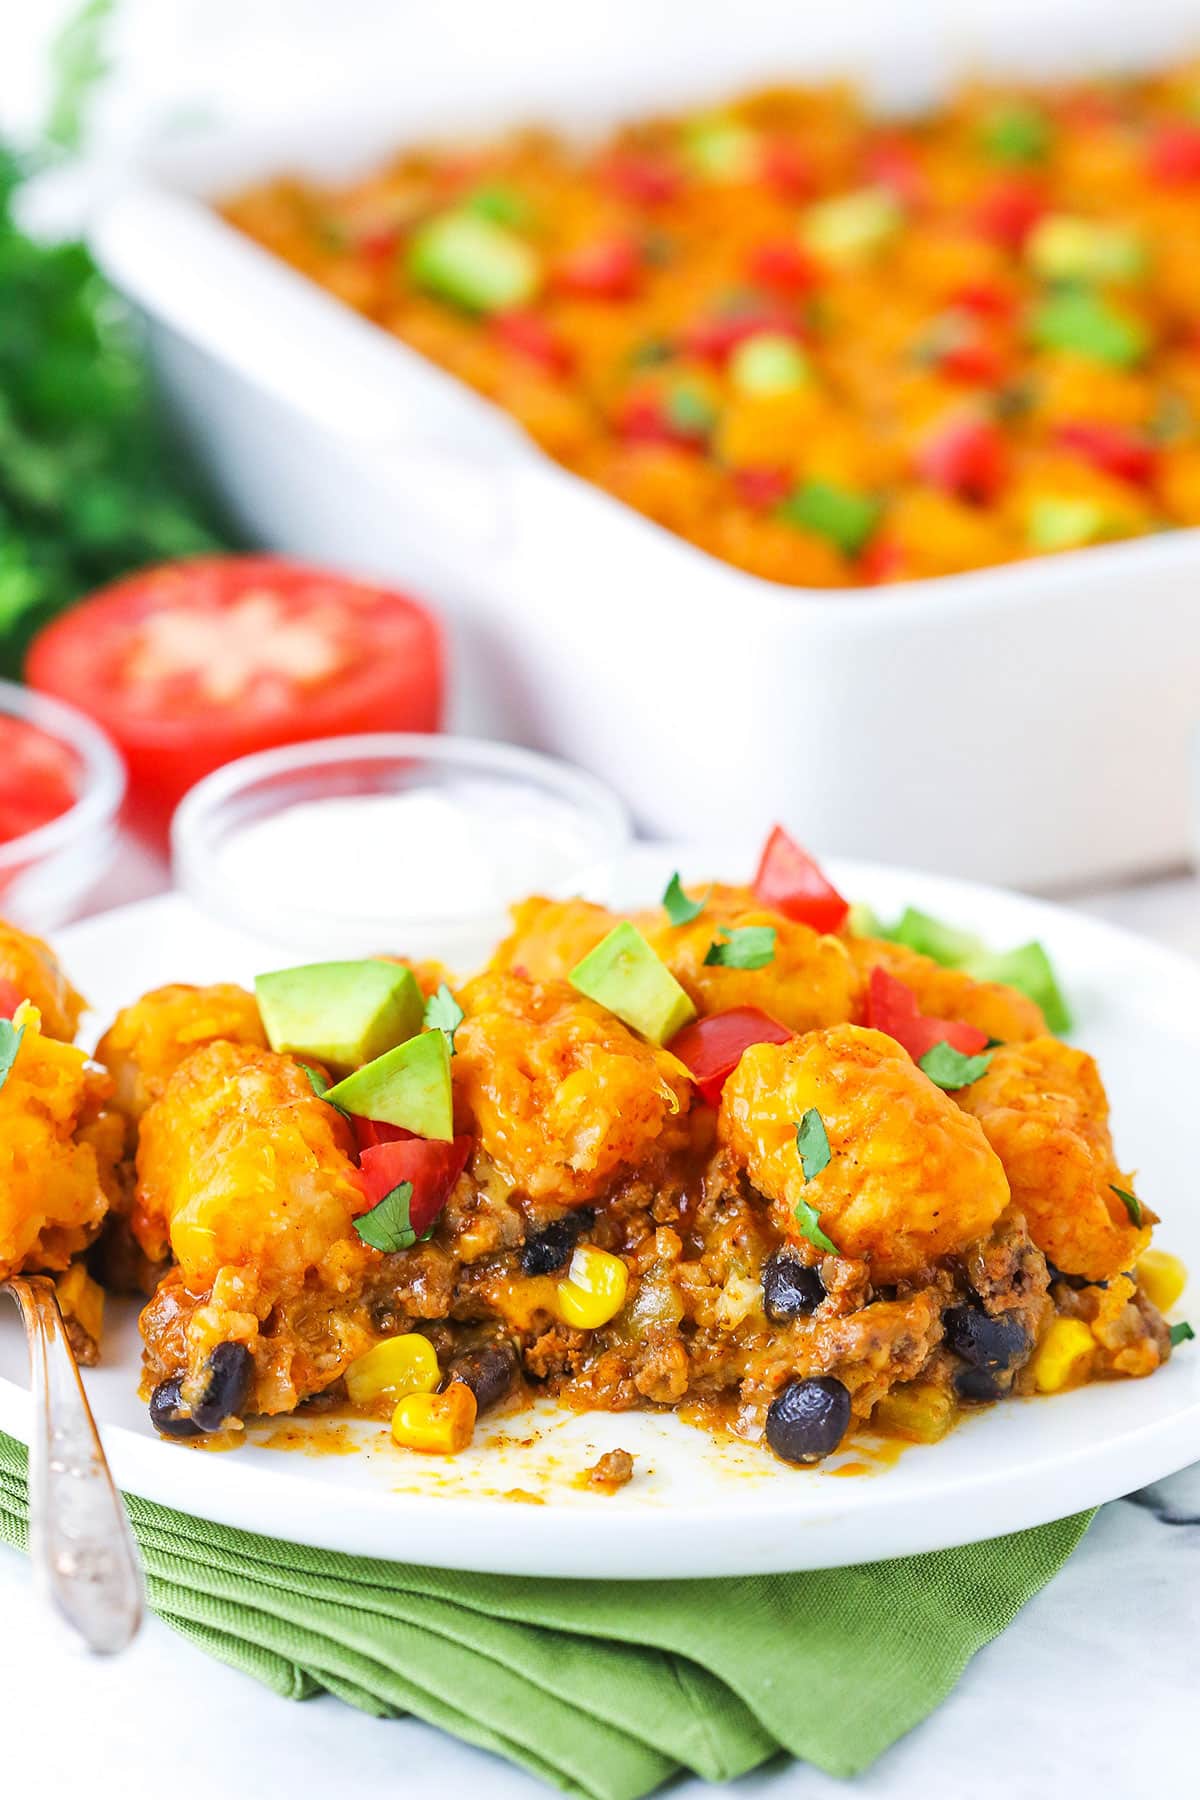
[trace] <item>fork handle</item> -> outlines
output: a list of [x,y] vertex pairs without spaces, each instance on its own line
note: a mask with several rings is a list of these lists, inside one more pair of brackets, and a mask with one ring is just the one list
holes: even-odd
[[29,1545],[36,1578],[58,1613],[91,1650],[105,1655],[119,1652],[133,1640],[143,1618],[144,1594],[140,1564],[126,1512],[111,1475],[68,1339],[53,1282],[44,1276],[11,1278],[5,1285],[18,1304],[26,1330],[31,1365],[32,1415],[29,1449]]

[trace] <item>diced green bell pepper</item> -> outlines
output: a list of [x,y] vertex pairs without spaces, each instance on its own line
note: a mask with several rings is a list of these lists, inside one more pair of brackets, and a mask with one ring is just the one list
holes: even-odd
[[879,504],[873,498],[818,480],[810,480],[781,502],[775,515],[787,523],[804,527],[828,539],[848,557],[856,556],[873,533],[879,514]]
[[981,125],[980,140],[985,153],[994,160],[1008,164],[1029,165],[1044,161],[1049,151],[1053,136],[1051,124],[1041,110],[1029,104],[1013,104],[995,108]]
[[1030,333],[1034,343],[1041,348],[1070,351],[1121,367],[1134,366],[1144,358],[1149,347],[1149,334],[1143,325],[1110,305],[1100,297],[1086,291],[1067,290],[1050,296],[1035,309],[1030,324]]
[[532,248],[503,226],[460,210],[432,218],[416,232],[408,252],[408,271],[415,284],[474,313],[489,313],[523,305],[531,299],[540,285],[540,260]]

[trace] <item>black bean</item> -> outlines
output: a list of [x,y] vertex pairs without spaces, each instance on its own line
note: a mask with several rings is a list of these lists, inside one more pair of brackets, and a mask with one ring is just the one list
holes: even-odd
[[1008,1312],[993,1316],[974,1306],[948,1308],[943,1317],[946,1346],[961,1358],[967,1366],[957,1371],[953,1380],[956,1390],[962,1398],[982,1401],[998,1399],[1010,1389],[1015,1369],[1027,1356],[1031,1348],[1029,1333],[1019,1314]]
[[470,1387],[475,1396],[480,1414],[500,1402],[510,1391],[516,1378],[518,1362],[515,1348],[504,1340],[459,1354],[447,1364],[443,1388],[456,1380]]
[[204,1434],[184,1408],[181,1393],[181,1378],[173,1377],[158,1384],[153,1391],[149,1405],[151,1422],[162,1435],[178,1439],[191,1439]]
[[799,1464],[815,1463],[831,1453],[840,1443],[849,1423],[851,1408],[849,1391],[833,1376],[792,1381],[781,1390],[769,1407],[766,1418],[766,1437],[769,1447],[784,1461]]
[[253,1360],[245,1344],[231,1341],[218,1345],[211,1354],[206,1365],[207,1379],[203,1398],[192,1408],[192,1418],[202,1432],[219,1431],[229,1418],[240,1413],[247,1397],[253,1372]]
[[776,1252],[763,1266],[762,1279],[764,1310],[768,1319],[774,1323],[785,1323],[793,1318],[813,1312],[826,1297],[826,1291],[818,1269],[801,1264],[795,1257]]
[[523,1272],[531,1276],[550,1274],[562,1268],[571,1257],[583,1231],[595,1221],[594,1208],[581,1208],[552,1221],[537,1231],[527,1236],[520,1252],[520,1261]]

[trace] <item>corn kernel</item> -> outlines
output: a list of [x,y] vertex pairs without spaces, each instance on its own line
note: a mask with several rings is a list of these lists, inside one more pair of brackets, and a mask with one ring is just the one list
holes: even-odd
[[464,1382],[455,1381],[442,1393],[414,1392],[401,1399],[394,1410],[390,1434],[397,1445],[427,1453],[449,1455],[464,1449],[471,1442],[477,1413],[475,1393]]
[[102,1334],[105,1299],[104,1291],[89,1275],[83,1263],[76,1262],[56,1280],[58,1302],[65,1317],[74,1319],[94,1344],[98,1345]]
[[591,1246],[582,1246],[575,1251],[565,1280],[557,1284],[556,1301],[559,1317],[565,1323],[580,1329],[595,1329],[609,1322],[623,1308],[629,1276],[622,1258]]
[[954,1423],[958,1408],[951,1394],[932,1383],[910,1382],[892,1388],[876,1405],[871,1416],[871,1427],[887,1434],[920,1443],[935,1443],[946,1435]]
[[1168,1252],[1150,1249],[1138,1260],[1135,1271],[1141,1290],[1158,1310],[1165,1313],[1177,1303],[1187,1283],[1188,1273],[1185,1265],[1179,1258]]
[[441,1371],[432,1345],[426,1337],[414,1333],[391,1337],[380,1342],[350,1365],[345,1374],[345,1384],[351,1401],[357,1405],[367,1405],[384,1395],[399,1397],[414,1394],[429,1394],[437,1385]]
[[1058,1318],[1052,1324],[1036,1353],[1032,1365],[1035,1384],[1040,1393],[1057,1392],[1084,1379],[1096,1345],[1088,1326],[1078,1319]]

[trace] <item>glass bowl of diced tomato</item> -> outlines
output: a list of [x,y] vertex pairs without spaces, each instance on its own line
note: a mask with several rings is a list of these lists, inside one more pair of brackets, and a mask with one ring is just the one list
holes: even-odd
[[122,760],[102,731],[73,707],[14,684],[0,681],[0,916],[44,933],[70,917],[106,870],[115,851],[117,820],[126,787]]

